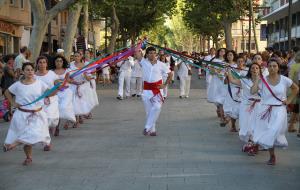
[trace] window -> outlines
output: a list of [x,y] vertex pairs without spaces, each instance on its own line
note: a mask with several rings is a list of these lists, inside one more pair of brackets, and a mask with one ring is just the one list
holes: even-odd
[[292,17],[292,27],[296,26],[296,14],[293,14]]
[[24,9],[24,0],[20,0],[20,8],[23,9]]
[[255,50],[256,48],[256,47],[255,43],[251,43],[251,50]]
[[296,18],[297,22],[297,26],[300,26],[300,12],[298,12],[297,15],[297,20]]

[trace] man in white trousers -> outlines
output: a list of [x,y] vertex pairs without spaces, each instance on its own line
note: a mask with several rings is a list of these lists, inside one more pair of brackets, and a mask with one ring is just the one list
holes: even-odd
[[143,55],[141,50],[137,50],[137,52],[135,52],[135,57],[134,64],[132,68],[131,77],[131,83],[130,85],[131,89],[131,93],[132,97],[136,97],[134,96],[140,97],[142,93],[143,80],[142,77],[142,69],[140,64],[140,60],[136,57],[141,58]]
[[[209,53],[209,55],[205,56],[204,61],[212,61],[214,58],[216,53],[216,49],[214,48],[210,48]],[[208,72],[206,72],[206,80],[207,88],[212,78],[212,75]]]
[[119,84],[118,90],[118,94],[117,99],[122,100],[123,100],[124,94],[124,81],[125,83],[125,96],[126,98],[130,96],[130,88],[131,72],[131,68],[133,65],[133,59],[134,58],[130,57],[127,59],[117,63],[117,66],[120,67],[119,74],[118,84]]
[[[191,66],[183,61],[182,61],[177,65],[178,69],[178,75],[180,79],[180,94],[179,98],[188,98],[189,96],[190,87],[191,79],[191,75],[192,71],[191,70]],[[183,51],[182,54],[187,55],[187,52]]]
[[[155,47],[148,47],[146,50],[146,59],[139,58],[143,73],[144,90],[143,91],[142,98],[144,105],[146,113],[146,122],[145,127],[143,133],[146,137],[148,135],[153,136],[157,136],[156,129],[156,122],[160,114],[162,104],[164,101],[162,94],[163,93],[162,89],[168,84],[170,83],[172,77],[170,69],[163,63],[157,60],[157,55]],[[163,75],[168,74],[167,81],[163,85]]]

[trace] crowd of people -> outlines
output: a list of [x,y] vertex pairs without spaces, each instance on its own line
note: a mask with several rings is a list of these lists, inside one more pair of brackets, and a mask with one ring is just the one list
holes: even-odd
[[[215,104],[217,115],[220,119],[220,126],[223,127],[230,123],[230,132],[239,132],[240,139],[244,142],[243,151],[247,152],[249,156],[255,156],[259,150],[268,150],[270,155],[267,164],[272,165],[276,164],[275,147],[287,147],[288,143],[285,135],[286,131],[293,132],[297,131],[295,124],[299,121],[299,97],[300,67],[300,55],[299,48],[295,47],[288,55],[288,57],[283,56],[281,52],[275,51],[271,48],[267,48],[268,51],[255,54],[249,57],[244,54],[237,55],[235,51],[229,50],[222,48],[216,51],[213,47],[210,52],[204,59],[207,63],[206,65],[209,70],[206,74],[207,90],[207,100]],[[300,137],[300,129],[298,129],[297,137]],[[290,119],[288,122],[287,111],[290,115]],[[238,131],[236,124],[238,119],[239,129]]]
[[[163,103],[168,96],[168,85],[174,83],[176,74],[180,84],[179,99],[189,98],[189,94],[192,74],[196,67],[200,80],[205,78],[207,90],[207,100],[216,106],[217,115],[220,119],[220,127],[230,126],[230,132],[238,132],[240,139],[244,142],[243,149],[249,156],[255,156],[259,150],[269,150],[270,158],[267,163],[273,166],[276,162],[275,147],[284,147],[288,145],[285,135],[287,129],[290,133],[299,131],[297,135],[300,139],[300,129],[295,128],[299,118],[300,50],[296,47],[287,54],[267,48],[265,52],[254,54],[240,53],[224,48],[217,49],[211,48],[207,54],[182,52],[179,58],[163,50],[158,51],[153,47],[148,47],[145,52],[140,49],[136,49],[133,55],[115,64],[107,63],[102,65],[100,69],[71,76],[77,71],[84,67],[91,61],[92,55],[89,51],[76,51],[68,60],[64,57],[62,48],[58,50],[55,56],[44,54],[33,63],[29,62],[30,52],[27,47],[21,47],[19,56],[7,55],[0,61],[1,79],[1,89],[4,96],[15,110],[10,110],[13,115],[3,149],[6,153],[23,143],[26,158],[23,164],[28,166],[32,161],[32,145],[43,142],[45,151],[51,151],[51,136],[59,136],[60,125],[66,130],[71,126],[76,129],[86,119],[92,118],[92,110],[99,104],[95,86],[100,80],[104,84],[110,84],[113,80],[118,79],[118,90],[117,99],[122,100],[132,97],[141,97],[144,104],[146,115],[145,127],[142,133],[146,136],[157,136],[156,125]],[[58,83],[63,81],[67,83],[60,88],[48,94],[39,101],[35,100]],[[288,122],[288,112],[290,117]]]
[[[29,51],[26,47],[21,47],[19,55],[15,58],[11,55],[5,56],[0,68],[4,70],[1,79],[1,90],[3,95],[10,103],[10,111],[13,115],[3,148],[4,152],[10,151],[19,145],[23,144],[26,157],[23,163],[25,165],[31,164],[32,160],[32,145],[39,143],[44,144],[44,151],[50,151],[52,147],[51,140],[51,136],[59,136],[60,126],[67,130],[69,127],[78,128],[84,121],[84,119],[92,119],[92,110],[99,104],[96,89],[96,71],[88,73],[86,72],[72,76],[78,70],[88,64],[91,58],[89,52],[78,51],[74,53],[74,60],[70,62],[63,55],[63,51],[59,50],[55,56],[40,55],[34,63],[29,61],[27,56]],[[56,85],[63,82],[64,84],[59,89],[50,91]],[[45,97],[39,98],[45,94]]]

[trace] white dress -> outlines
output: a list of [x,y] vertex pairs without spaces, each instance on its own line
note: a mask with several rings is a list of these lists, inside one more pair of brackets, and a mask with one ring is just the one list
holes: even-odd
[[[89,100],[91,96],[91,91],[90,82],[89,82],[84,78],[83,74],[79,74],[81,75],[78,75],[73,78],[77,85],[73,84],[70,85],[73,92],[73,103],[74,111],[75,115],[85,115],[90,113],[93,107],[90,100]],[[76,67],[74,63],[70,63],[70,68],[67,70],[70,71],[70,74],[79,69],[79,68]]]
[[[69,84],[67,84],[64,89],[63,89],[57,93],[58,98],[59,110],[59,117],[60,119],[64,119],[75,122],[76,121],[73,104],[73,92],[71,89]],[[64,80],[67,70],[64,74],[60,75],[58,75],[59,79]]]
[[[228,88],[228,84],[226,84],[225,87],[226,95],[224,99],[223,109],[225,114],[225,116],[227,116],[234,119],[238,119],[239,117],[240,101],[241,103],[242,88],[239,86],[234,84],[230,84],[231,91],[232,93],[232,98],[230,95]],[[234,70],[242,77],[246,76],[247,72],[248,71],[240,70]],[[238,67],[237,66],[236,64],[232,64],[234,65],[230,65],[234,68]]]
[[241,81],[242,94],[241,98],[241,102],[239,112],[239,128],[240,128],[239,132],[239,136],[241,140],[247,143],[249,140],[253,140],[253,133],[256,127],[256,121],[255,123],[257,116],[257,110],[259,110],[260,102],[260,97],[258,94],[252,95],[250,91],[250,90],[253,85],[253,83],[251,79],[247,79],[245,78],[239,81]]
[[[48,103],[44,104],[43,108],[47,114],[49,127],[55,127],[58,125],[59,121],[59,110],[58,101],[58,97],[59,96],[55,95],[51,97],[49,97],[49,105]],[[49,89],[50,89],[54,86],[54,82],[60,78],[52,71],[50,69],[47,74],[43,76],[40,76],[36,75],[36,78],[43,81],[43,82],[47,84],[48,88]],[[47,103],[47,100],[46,101]]]
[[[282,102],[273,97],[270,92],[264,84],[260,83],[261,95],[262,96],[261,105],[258,111],[257,126],[254,131],[253,140],[256,143],[266,148],[271,148],[275,146],[283,147],[287,147],[288,143],[285,135],[287,128],[287,113],[286,106],[282,105]],[[268,83],[270,87],[276,96],[282,101],[287,99],[286,95],[288,88],[293,84],[292,80],[284,76],[280,75],[280,80],[278,84],[274,86]],[[267,82],[267,77],[265,79]]]
[[[207,89],[207,100],[212,103],[219,104],[223,105],[225,99],[226,93],[226,87],[224,83],[224,77],[216,74],[213,74],[210,82]],[[224,75],[225,71],[224,69],[219,67],[214,67],[218,70],[220,70],[220,75]],[[223,63],[223,61],[217,58],[213,60],[214,61],[212,62]],[[213,67],[212,65],[211,67]]]
[[[30,145],[38,143],[42,143],[49,144],[51,139],[49,134],[48,125],[48,121],[47,116],[44,110],[39,111],[33,114],[31,113],[21,111],[17,109],[14,113],[5,141],[5,144],[11,144],[17,142],[21,142]],[[43,82],[37,79],[34,83],[27,85],[24,84],[19,81],[10,86],[8,90],[15,95],[15,99],[17,104],[24,105],[32,102],[42,95],[49,87]],[[21,108],[29,110],[37,110],[43,106],[43,100],[34,103],[26,106],[22,106]]]

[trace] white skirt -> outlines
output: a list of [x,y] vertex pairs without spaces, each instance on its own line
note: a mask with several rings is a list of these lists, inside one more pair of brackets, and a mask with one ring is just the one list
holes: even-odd
[[259,109],[260,103],[256,103],[253,109],[251,111],[250,108],[251,104],[242,103],[240,104],[239,115],[239,129],[240,127],[239,134],[239,138],[243,141],[247,143],[249,140],[253,140],[253,134],[256,127],[258,115],[257,113]]
[[90,81],[91,93],[92,100],[92,104],[95,108],[98,104],[99,105],[98,97],[96,87],[96,83],[95,79],[93,79]]
[[90,84],[89,82],[86,82],[80,85],[79,86],[77,91],[77,85],[71,85],[71,88],[73,92],[73,106],[75,115],[85,115],[90,113],[93,108],[93,105],[91,104],[90,97],[91,92],[90,94],[91,89]]
[[69,88],[67,88],[62,91],[58,92],[58,95],[57,93],[59,100],[58,98],[59,108],[59,118],[64,119],[75,122],[76,121],[73,104],[73,93],[71,89],[70,90],[70,86]]
[[[223,108],[225,116],[227,116],[234,119],[238,119],[239,118],[240,102],[237,102],[232,99],[229,93],[227,85],[225,85],[226,94],[224,99]],[[232,91],[233,98],[235,98],[235,100],[239,101],[238,97],[235,94],[239,93],[239,90],[234,86],[233,85],[231,89]]]
[[254,131],[253,137],[253,141],[258,144],[264,147],[265,148],[273,148],[274,146],[283,147],[287,147],[288,145],[287,138],[286,140],[285,134],[287,130],[287,111],[285,106],[272,106],[272,109],[269,117],[265,119],[261,119],[262,116],[270,106],[268,105],[262,105],[259,107],[258,114],[258,118],[256,118],[257,122],[257,126]]
[[49,105],[44,105],[43,108],[47,115],[48,119],[48,123],[49,127],[56,127],[58,125],[59,121],[59,112],[58,97],[56,94],[55,96],[49,97],[50,103]]
[[49,133],[48,126],[48,122],[46,113],[42,110],[38,112],[34,113],[34,115],[30,117],[31,113],[23,112],[19,110],[16,110],[13,115],[12,121],[11,121],[5,141],[5,144],[12,144],[16,142],[20,142],[28,145],[32,145],[37,143],[41,143],[50,144],[51,139]]

